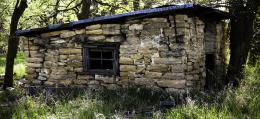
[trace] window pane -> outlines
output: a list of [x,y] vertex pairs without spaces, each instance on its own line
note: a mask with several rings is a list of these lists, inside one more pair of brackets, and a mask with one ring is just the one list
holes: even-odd
[[90,69],[102,69],[101,62],[101,60],[89,60]]
[[103,60],[102,65],[103,65],[103,69],[108,70],[112,70],[113,68],[113,61],[111,60]]
[[113,59],[113,51],[102,51],[102,58],[105,59]]
[[89,58],[101,58],[101,51],[94,50],[90,50],[89,53]]

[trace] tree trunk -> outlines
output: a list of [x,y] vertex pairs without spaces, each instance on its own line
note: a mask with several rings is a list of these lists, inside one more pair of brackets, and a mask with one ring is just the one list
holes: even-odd
[[90,17],[90,12],[91,0],[82,0],[82,4],[81,11],[78,15],[77,13],[77,16],[79,20],[84,19],[86,19]]
[[230,51],[231,49],[230,56],[230,60],[228,68],[227,77],[227,84],[230,84],[236,87],[239,85],[239,81],[243,78],[243,70],[247,60],[249,49],[250,51],[250,43],[252,39],[254,28],[253,30],[253,25],[255,17],[255,13],[254,13],[256,5],[255,1],[253,0],[249,0],[244,7],[244,3],[243,0],[238,0],[240,1],[233,0],[237,2],[231,2],[231,5],[230,12],[233,16],[231,19],[230,43]]
[[4,81],[4,90],[8,87],[12,87],[13,85],[13,72],[14,60],[16,56],[19,43],[19,38],[15,36],[15,32],[17,29],[18,23],[20,18],[23,14],[23,13],[27,7],[27,0],[17,0],[16,3],[13,14],[12,15],[10,27],[10,36],[8,42],[8,48],[6,62],[5,74]]

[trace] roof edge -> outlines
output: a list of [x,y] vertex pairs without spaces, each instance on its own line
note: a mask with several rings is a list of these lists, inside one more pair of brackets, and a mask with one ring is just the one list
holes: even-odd
[[16,36],[27,36],[49,32],[61,30],[66,30],[81,27],[84,25],[89,25],[93,24],[98,23],[109,21],[118,20],[125,20],[126,18],[130,18],[134,16],[143,15],[153,14],[157,13],[175,11],[182,10],[186,10],[197,9],[198,11],[201,10],[209,10],[220,15],[222,15],[223,18],[220,19],[228,19],[229,17],[229,13],[215,9],[214,9],[210,7],[194,4],[185,4],[183,5],[174,5],[165,7],[153,8],[142,10],[135,11],[121,14],[117,14],[109,16],[103,16],[86,19],[76,21],[68,22],[70,23],[55,24],[47,26],[48,27],[29,29],[21,30],[17,30],[15,33]]

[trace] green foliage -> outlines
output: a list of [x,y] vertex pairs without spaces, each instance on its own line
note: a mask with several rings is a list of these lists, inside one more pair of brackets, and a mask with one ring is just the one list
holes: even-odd
[[[14,70],[15,74],[14,77],[15,75],[14,79],[19,79],[23,77],[25,74],[26,76],[25,66],[25,62],[26,56],[25,58],[25,53],[21,52],[19,52],[16,57],[15,61]],[[5,66],[6,60],[5,56],[0,56],[0,74],[3,74],[5,71]]]

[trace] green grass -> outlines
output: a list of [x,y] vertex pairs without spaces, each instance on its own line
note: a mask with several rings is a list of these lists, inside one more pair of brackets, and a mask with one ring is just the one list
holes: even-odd
[[[94,119],[97,117],[116,118],[123,117],[125,111],[130,111],[131,113],[134,109],[136,110],[148,106],[159,104],[159,100],[166,97],[160,97],[162,96],[160,92],[150,90],[146,88],[139,88],[133,87],[126,89],[109,91],[99,92],[85,93],[75,97],[66,98],[62,96],[64,98],[59,98],[52,96],[50,96],[47,101],[42,95],[36,97],[30,96],[22,96],[21,93],[16,94],[21,91],[8,92],[8,95],[6,92],[2,94],[0,102],[5,101],[19,97],[17,104],[12,107],[9,106],[9,109],[0,110],[0,114],[5,115],[4,118],[21,119],[27,119],[31,118],[40,119],[47,119],[51,118],[56,119]],[[138,115],[137,118],[147,118],[147,115]]]
[[215,98],[213,103],[208,103],[210,102],[206,101],[206,97],[198,97],[194,99],[188,99],[187,104],[185,105],[178,106],[177,108],[173,109],[166,114],[166,118],[169,119],[197,119],[201,118],[212,119],[259,119],[260,117],[260,72],[260,63],[258,63],[255,67],[249,66],[247,66],[245,70],[246,72],[246,76],[242,83],[240,87],[236,89],[232,89],[230,88],[218,93],[219,94],[208,95]]
[[[26,74],[25,67],[25,60],[26,58],[24,53],[23,52],[19,52],[17,55],[16,59],[15,60],[14,71],[15,75],[14,79],[19,79],[25,75]],[[4,56],[0,56],[0,74],[4,74],[5,73],[5,69],[6,57]]]

